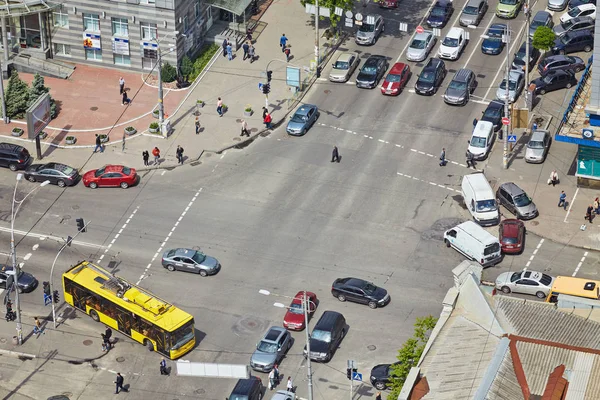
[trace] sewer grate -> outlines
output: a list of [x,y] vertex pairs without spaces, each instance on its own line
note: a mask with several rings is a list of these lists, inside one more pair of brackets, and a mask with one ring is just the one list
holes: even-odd
[[116,360],[117,362],[121,363],[125,361],[125,357],[117,357]]
[[89,346],[93,344],[93,341],[88,339],[86,340],[84,340],[83,343],[85,346]]
[[89,110],[93,111],[97,111],[98,109],[99,108],[94,106],[89,108],[91,109]]

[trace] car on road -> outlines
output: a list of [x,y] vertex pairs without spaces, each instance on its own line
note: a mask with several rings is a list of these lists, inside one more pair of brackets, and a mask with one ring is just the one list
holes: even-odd
[[11,171],[15,171],[25,169],[29,166],[33,159],[27,149],[22,146],[10,143],[0,143],[0,166],[9,168]]
[[523,71],[517,70],[512,70],[509,72],[508,83],[508,93],[507,90],[507,79],[503,79],[497,90],[496,95],[496,99],[504,101],[508,98],[508,103],[514,103],[521,93],[524,87],[524,75]]
[[525,230],[525,226],[523,222],[517,219],[504,219],[499,225],[499,237],[502,253],[507,254],[519,254],[524,250]]
[[424,31],[424,32],[415,34],[412,41],[406,51],[406,56],[407,60],[412,61],[418,62],[422,61],[426,59],[437,40],[431,31]]
[[332,82],[347,82],[354,71],[358,66],[360,62],[358,53],[354,52],[346,52],[341,54],[340,54],[335,63],[332,64],[332,69],[329,76],[329,80]]
[[346,301],[346,300],[363,304],[367,304],[370,308],[375,309],[387,305],[391,300],[390,296],[386,290],[376,286],[372,283],[362,279],[349,277],[347,278],[338,278],[333,282],[331,290],[332,295],[342,302]]
[[400,362],[396,362],[392,364],[379,364],[373,367],[370,374],[370,381],[373,386],[378,390],[385,390],[391,382],[391,378],[392,366],[401,364]]
[[[33,291],[38,285],[38,281],[32,274],[25,272],[21,269],[18,279],[18,289],[20,293],[27,293]],[[10,275],[13,275],[13,281],[14,279],[14,270],[12,266],[8,265],[4,265],[0,264],[0,289],[7,289],[6,284],[8,279]]]
[[535,86],[535,94],[539,95],[543,95],[548,92],[565,88],[568,89],[578,84],[578,82],[573,71],[552,70],[543,76],[532,81]]
[[468,1],[463,9],[459,18],[459,24],[466,27],[471,25],[476,26],[480,23],[486,13],[488,9],[488,5],[487,0],[468,0]]
[[446,104],[455,105],[465,105],[468,103],[470,96],[475,89],[477,83],[475,77],[475,73],[467,68],[458,70],[446,89],[443,97]]
[[534,16],[530,23],[529,34],[529,38],[532,39],[535,32],[538,28],[544,26],[550,28],[554,26],[552,15],[548,12],[543,10],[539,10]]
[[42,182],[47,180],[52,184],[58,185],[59,187],[72,186],[76,184],[80,177],[77,170],[64,164],[52,162],[51,163],[41,164],[33,164],[26,169],[24,176],[29,182]]
[[560,54],[562,55],[580,51],[591,52],[594,46],[594,34],[586,30],[581,30],[583,31],[570,32],[561,37],[555,39],[555,43],[551,50],[552,54]]
[[[283,320],[283,326],[288,329],[293,330],[297,330],[299,331],[305,329],[304,300],[304,291],[299,291],[294,298],[288,308]],[[309,305],[307,309],[307,314],[309,321],[312,317],[317,307],[318,303],[317,297],[315,293],[306,291]]]
[[310,354],[307,354],[307,349],[305,345],[303,354],[307,357],[314,361],[328,362],[332,358],[346,334],[347,330],[346,320],[342,314],[337,312],[328,310],[323,313],[318,321],[314,326],[309,340],[310,348]]
[[[270,400],[296,400],[297,396],[294,392],[285,390],[278,390],[273,395]],[[385,0],[388,1],[390,0]]]
[[[525,70],[526,47],[527,43],[523,42],[519,49],[515,54],[512,64],[512,69],[518,69]],[[529,43],[529,65],[530,71],[534,67],[541,54],[539,49],[535,49],[532,45],[530,40]]]
[[438,53],[438,57],[445,59],[453,60],[457,60],[460,56],[465,47],[467,42],[465,30],[462,28],[456,27],[452,27],[446,36],[443,40],[439,48]]
[[426,20],[427,25],[432,28],[444,28],[454,11],[453,5],[451,0],[438,0],[434,5],[431,10]]
[[569,70],[577,73],[585,69],[585,64],[583,60],[579,57],[574,56],[558,55],[551,55],[541,60],[538,65],[538,72],[543,76],[550,71],[556,70],[560,70],[564,71]]
[[496,195],[498,203],[503,206],[509,211],[516,215],[518,219],[532,219],[538,216],[539,214],[538,210],[535,204],[525,191],[522,190],[519,186],[512,182],[508,182],[500,185],[500,186],[497,190]]
[[505,272],[500,274],[495,281],[495,288],[506,294],[513,292],[534,295],[540,299],[546,299],[551,290],[555,279],[549,275],[531,270],[523,269],[522,271],[514,272]]
[[177,248],[168,250],[163,253],[161,261],[162,266],[172,272],[175,271],[180,271],[197,273],[204,277],[210,275],[216,274],[221,268],[221,266],[217,259],[207,255],[198,250],[182,248]]
[[382,0],[378,2],[381,9],[382,8],[393,9],[398,8],[398,4],[399,0]]
[[246,379],[239,379],[229,396],[228,399],[233,400],[261,400],[263,396],[265,389],[260,378],[255,376],[251,376]]
[[250,365],[252,369],[263,372],[268,372],[272,370],[275,364],[279,364],[291,347],[293,342],[290,332],[281,327],[273,326],[268,330],[264,336],[258,343],[254,352],[250,358]]
[[596,15],[596,5],[592,4],[584,4],[570,9],[560,17],[560,22],[562,23],[578,17],[588,16],[595,19]]
[[501,120],[504,116],[504,103],[497,100],[494,100],[489,103],[487,107],[483,112],[482,118],[479,120],[483,121],[487,121],[493,123],[494,131],[498,131],[502,126]]
[[523,4],[523,0],[499,0],[498,4],[496,8],[496,16],[500,18],[504,18],[511,19],[516,17],[520,9]]
[[290,135],[295,136],[302,136],[306,134],[316,121],[319,118],[320,114],[316,105],[308,104],[302,104],[296,111],[288,123],[286,128],[286,132]]
[[492,24],[489,28],[483,40],[481,45],[481,49],[482,53],[490,55],[497,55],[501,53],[505,47],[505,43],[503,37],[507,31],[507,24]]
[[551,136],[548,131],[540,130],[535,130],[532,134],[527,144],[525,155],[525,161],[529,163],[543,163],[548,153],[551,143]]
[[560,11],[564,10],[567,6],[569,0],[548,0],[547,7],[549,10],[554,11]]
[[[356,44],[361,45],[373,45],[377,41],[379,37],[385,30],[385,26],[384,21],[382,16],[378,14],[372,14],[365,16],[361,24],[356,33],[355,40]],[[373,23],[368,23],[371,21],[372,19]]]
[[468,150],[473,156],[474,160],[483,160],[488,157],[493,145],[494,137],[494,128],[492,122],[480,120],[475,126],[472,133],[471,138],[468,142]]
[[119,187],[126,189],[134,185],[138,182],[139,178],[135,169],[121,165],[107,165],[98,169],[90,170],[83,175],[82,179],[84,186],[94,189],[101,187]]
[[444,61],[438,58],[430,58],[427,64],[423,68],[415,84],[415,93],[423,95],[434,95],[441,85],[447,73],[447,70]]
[[358,74],[356,80],[356,86],[360,88],[367,88],[371,89],[376,87],[381,79],[384,75],[389,65],[386,57],[379,55],[372,55],[365,61]]
[[383,83],[381,86],[381,94],[387,95],[396,96],[403,90],[411,76],[411,72],[409,64],[399,63],[395,63],[390,70]]
[[553,28],[553,30],[557,37],[561,37],[570,32],[583,31],[588,31],[593,33],[595,28],[595,20],[590,17],[586,16],[584,17],[579,17],[571,19],[558,25]]

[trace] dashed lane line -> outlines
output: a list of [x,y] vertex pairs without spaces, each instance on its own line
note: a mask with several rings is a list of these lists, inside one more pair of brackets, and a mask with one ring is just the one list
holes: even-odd
[[421,182],[444,189],[454,192],[461,193],[460,190],[455,189],[444,185],[439,184],[435,182],[429,181],[422,179],[409,175],[398,172],[397,171],[397,175],[410,179]]
[[531,263],[537,254],[539,250],[543,243],[544,243],[545,239],[542,238],[536,247],[529,259],[527,263],[526,262],[526,267],[529,267]]
[[105,249],[103,255],[102,253],[97,261],[99,263],[100,263],[106,255],[107,253],[130,222],[138,211],[139,210],[139,206],[137,206],[132,212],[129,216],[126,221],[115,235],[109,244]]
[[572,275],[574,277],[575,277],[582,265],[588,255],[588,252],[586,251],[581,259]]

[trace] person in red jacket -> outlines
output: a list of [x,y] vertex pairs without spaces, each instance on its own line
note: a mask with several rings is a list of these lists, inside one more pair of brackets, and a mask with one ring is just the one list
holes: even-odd
[[271,122],[272,124],[272,119],[270,113],[267,112],[264,117],[264,122],[267,129],[271,129],[272,127]]
[[158,147],[156,147],[152,150],[152,154],[154,157],[154,163],[155,165],[159,163],[160,155],[160,151]]

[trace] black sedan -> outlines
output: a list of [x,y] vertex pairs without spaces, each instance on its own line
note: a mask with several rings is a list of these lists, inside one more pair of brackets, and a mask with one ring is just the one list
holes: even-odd
[[504,103],[498,100],[494,100],[488,104],[487,108],[483,111],[483,115],[480,121],[488,121],[493,123],[494,127],[494,131],[498,131],[502,126],[501,120],[504,116]]
[[51,162],[53,163],[41,164],[32,164],[25,172],[25,178],[31,182],[43,182],[47,180],[52,184],[58,185],[59,187],[72,186],[76,184],[80,177],[77,170],[64,164],[57,163]]
[[415,84],[415,93],[423,95],[434,95],[441,85],[447,73],[444,61],[438,58],[430,58],[428,62],[422,70]]
[[390,383],[390,379],[393,366],[401,363],[397,362],[393,364],[380,364],[373,367],[371,371],[370,378],[371,383],[376,389],[381,390],[385,390]]
[[438,0],[433,7],[430,12],[426,20],[427,25],[432,28],[444,28],[454,11],[453,5],[451,0]]
[[578,82],[574,74],[575,73],[571,71],[553,70],[555,71],[550,71],[544,76],[536,79],[531,82],[535,85],[535,94],[543,95],[548,92],[556,90],[565,88],[569,89],[573,86],[577,85]]
[[[38,280],[32,275],[21,270],[18,279],[18,289],[20,293],[25,293],[33,291],[38,285]],[[0,289],[7,289],[7,281],[12,274],[13,283],[14,281],[14,270],[12,266],[6,265],[0,265]]]
[[585,69],[585,65],[584,61],[580,58],[575,56],[561,55],[551,55],[541,60],[538,65],[538,71],[542,76],[546,75],[549,71],[556,70],[570,70],[577,73]]
[[496,55],[500,54],[503,50],[505,46],[503,39],[504,34],[507,30],[506,24],[492,24],[488,30],[482,42],[481,49],[484,54],[492,55]]
[[372,55],[365,62],[359,72],[356,79],[356,86],[360,88],[367,88],[371,89],[376,87],[388,68],[388,62],[385,56],[378,55]]
[[372,283],[361,279],[347,277],[349,278],[338,278],[333,283],[331,291],[333,296],[338,298],[338,300],[343,302],[347,300],[359,303],[366,304],[373,309],[387,305],[391,299],[389,295],[385,289],[376,286]]

